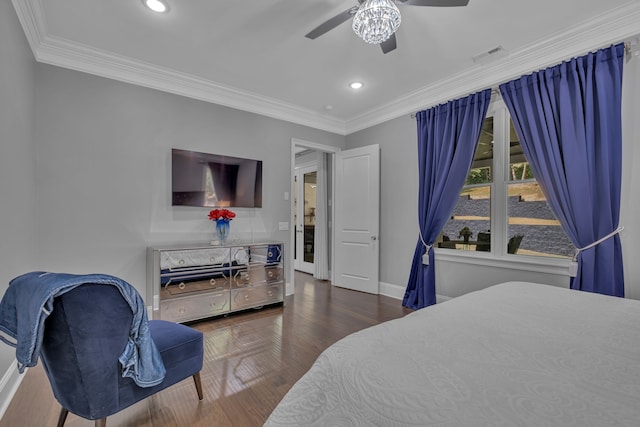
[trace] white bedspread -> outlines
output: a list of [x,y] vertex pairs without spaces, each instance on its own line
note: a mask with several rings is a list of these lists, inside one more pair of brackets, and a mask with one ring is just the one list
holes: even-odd
[[640,426],[640,301],[609,297],[538,284],[510,282],[465,295],[350,335],[325,350],[310,369],[290,390],[268,419],[265,426],[384,426],[449,426],[453,427],[584,426]]

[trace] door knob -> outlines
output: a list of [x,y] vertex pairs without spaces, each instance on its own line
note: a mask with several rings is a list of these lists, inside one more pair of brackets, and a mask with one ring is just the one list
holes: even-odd
[[376,241],[377,240],[377,236],[373,235],[372,237],[371,235],[371,240]]

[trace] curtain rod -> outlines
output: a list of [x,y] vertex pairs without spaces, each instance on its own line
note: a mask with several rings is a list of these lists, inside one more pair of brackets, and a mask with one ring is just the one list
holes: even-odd
[[[640,35],[638,36],[634,36],[622,42],[624,46],[625,56],[628,62],[632,56],[640,56]],[[500,95],[499,86],[491,87],[492,95]],[[411,118],[415,119],[417,112],[410,113]]]
[[[495,95],[500,95],[499,87],[497,86],[491,88],[491,92],[492,96]],[[410,114],[411,119],[412,118],[415,118],[417,113],[418,112],[414,112]],[[486,89],[481,89],[475,92],[480,92]],[[422,111],[421,109],[420,111]]]

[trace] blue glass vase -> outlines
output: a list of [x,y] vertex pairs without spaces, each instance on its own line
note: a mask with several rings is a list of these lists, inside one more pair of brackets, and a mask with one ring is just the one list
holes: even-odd
[[216,233],[218,240],[222,243],[224,243],[227,239],[229,234],[230,228],[230,221],[227,219],[219,219],[217,220],[216,221]]

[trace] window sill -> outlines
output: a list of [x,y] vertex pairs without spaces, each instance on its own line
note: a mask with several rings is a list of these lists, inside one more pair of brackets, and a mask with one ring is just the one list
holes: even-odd
[[542,273],[553,274],[569,277],[569,269],[570,259],[563,259],[521,255],[497,255],[486,252],[482,253],[449,249],[439,249],[434,249],[434,253],[436,262],[441,261],[472,265],[479,265],[487,267]]

